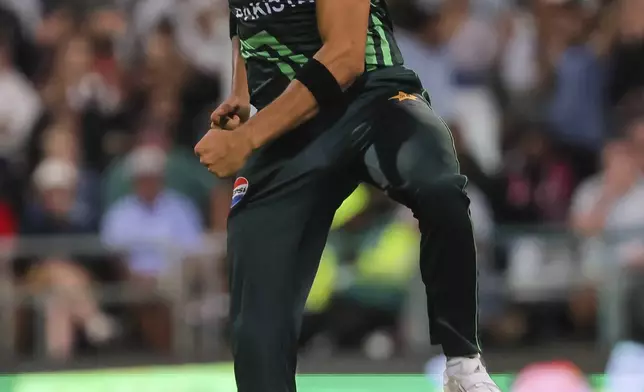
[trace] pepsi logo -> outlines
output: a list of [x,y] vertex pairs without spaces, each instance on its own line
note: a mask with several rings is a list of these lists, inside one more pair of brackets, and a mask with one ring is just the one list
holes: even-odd
[[248,191],[249,183],[247,179],[243,177],[240,177],[235,180],[233,188],[231,207],[232,208],[239,204]]

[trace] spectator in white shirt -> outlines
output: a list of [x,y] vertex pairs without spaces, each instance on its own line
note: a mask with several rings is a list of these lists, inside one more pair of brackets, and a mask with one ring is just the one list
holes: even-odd
[[624,230],[644,228],[644,178],[638,166],[633,146],[629,142],[621,140],[610,143],[604,150],[604,169],[600,174],[583,182],[577,190],[573,200],[571,221],[575,232],[588,239],[585,245],[585,260],[587,277],[594,279],[600,278],[607,262],[602,257],[605,253],[599,251],[597,238],[605,233],[611,237],[608,243],[617,256],[614,260],[625,266],[644,262],[644,242],[641,235],[625,232]]
[[11,38],[0,30],[0,159],[13,163],[21,157],[26,143],[33,129],[41,114],[41,102],[38,94],[31,83],[15,68],[11,52]]
[[[585,285],[571,296],[571,309],[575,322],[580,326],[590,326],[595,323],[597,302],[595,296],[598,284],[615,284],[606,277],[615,276],[615,268],[630,270],[644,266],[644,242],[641,229],[644,229],[644,178],[637,164],[633,146],[630,141],[620,140],[611,143],[604,148],[604,169],[600,174],[587,180],[580,185],[573,199],[571,215],[571,222],[574,231],[585,239],[582,244],[582,273]],[[621,319],[621,315],[615,314],[611,319]],[[617,307],[610,312],[619,312]]]

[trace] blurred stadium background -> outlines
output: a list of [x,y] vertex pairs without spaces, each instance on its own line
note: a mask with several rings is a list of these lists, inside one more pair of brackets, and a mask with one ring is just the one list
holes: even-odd
[[[192,147],[207,129],[209,112],[228,94],[231,69],[226,0],[0,0],[0,367],[0,392],[149,391],[233,392],[234,386],[227,348],[226,307],[225,223],[231,196],[231,183],[213,178],[192,155]],[[488,364],[506,391],[644,391],[644,353],[644,0],[389,0],[407,65],[415,69],[434,98],[433,107],[453,128],[463,172],[468,175],[480,264],[481,333]],[[417,233],[413,216],[367,188],[359,188],[338,212],[309,302],[303,327],[300,384],[302,392],[432,391],[441,371],[440,354],[428,341],[423,288],[416,271]]]

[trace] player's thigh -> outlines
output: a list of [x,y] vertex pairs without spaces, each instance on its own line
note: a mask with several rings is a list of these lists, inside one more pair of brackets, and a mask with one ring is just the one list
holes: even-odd
[[[354,187],[350,182],[340,177],[335,178],[331,175],[320,177],[319,173],[310,173],[285,182],[245,204],[238,204],[231,212],[228,223],[228,245],[231,294],[231,315],[236,328],[242,320],[246,326],[261,325],[290,329],[297,326],[309,291],[316,273],[335,210],[344,198]],[[254,186],[249,179],[249,187]],[[283,325],[290,322],[294,324]]]
[[374,118],[373,134],[370,145],[364,153],[364,179],[384,190],[395,199],[409,205],[414,203],[413,197],[441,187],[464,187],[466,180],[459,172],[459,166],[451,133],[444,121],[431,109],[427,101],[420,94],[404,100],[391,99],[381,106],[378,115]]

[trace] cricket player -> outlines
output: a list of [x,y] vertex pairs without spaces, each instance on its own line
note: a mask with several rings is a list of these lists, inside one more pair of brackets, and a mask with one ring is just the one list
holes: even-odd
[[[441,345],[447,358],[444,386],[446,392],[500,392],[481,363],[477,329],[477,266],[465,177],[460,174],[452,137],[444,122],[433,112],[428,97],[414,72],[403,67],[403,59],[393,37],[392,25],[385,0],[230,0],[231,30],[235,63],[231,96],[212,114],[212,128],[194,148],[203,165],[220,178],[236,176],[228,227],[233,345],[236,379],[239,392],[295,392],[297,341],[303,310],[336,209],[359,183],[369,183],[412,210],[417,218],[422,236],[420,266],[427,293],[430,333],[434,343]],[[257,107],[258,113],[249,119],[250,105]]]

